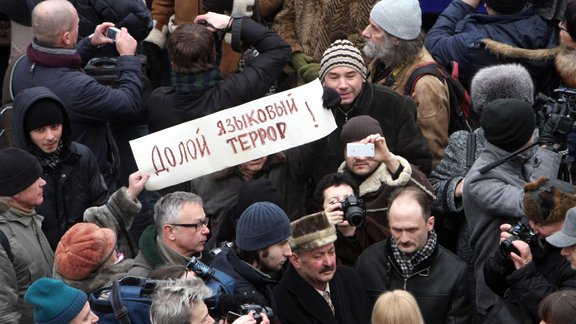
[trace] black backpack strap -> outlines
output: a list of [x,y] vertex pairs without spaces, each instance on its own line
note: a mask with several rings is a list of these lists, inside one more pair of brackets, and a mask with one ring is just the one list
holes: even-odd
[[111,291],[111,304],[114,311],[114,317],[119,323],[124,324],[132,324],[128,316],[128,310],[124,304],[121,296],[120,289],[120,285],[118,280],[114,280]]
[[473,132],[469,132],[467,137],[467,141],[466,162],[466,166],[467,172],[471,167],[476,159],[476,134]]
[[2,246],[6,253],[10,261],[13,262],[14,257],[12,253],[8,238],[2,230],[0,230],[0,245]]

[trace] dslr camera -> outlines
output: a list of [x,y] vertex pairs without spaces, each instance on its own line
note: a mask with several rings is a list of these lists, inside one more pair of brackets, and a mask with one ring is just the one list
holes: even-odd
[[221,271],[210,267],[196,258],[197,257],[192,257],[186,267],[193,272],[207,284],[213,294],[204,301],[208,309],[211,314],[216,314],[222,309],[223,299],[224,296],[233,294],[235,289],[235,279]]
[[344,212],[345,219],[347,220],[349,224],[355,227],[360,227],[363,223],[365,216],[365,207],[364,203],[362,199],[353,195],[349,195],[344,199],[339,202],[341,210]]
[[261,323],[262,319],[262,317],[261,313],[265,313],[268,317],[270,319],[274,318],[273,317],[273,312],[271,308],[255,304],[242,304],[239,309],[242,315],[244,315],[248,314],[252,311],[255,311],[254,312],[253,316],[256,321],[256,323]]
[[500,250],[504,255],[508,256],[512,252],[513,252],[519,255],[519,252],[514,245],[511,243],[516,240],[521,240],[529,244],[533,241],[536,235],[530,227],[518,221],[516,224],[511,227],[508,233],[512,234],[512,236],[501,242],[500,246]]

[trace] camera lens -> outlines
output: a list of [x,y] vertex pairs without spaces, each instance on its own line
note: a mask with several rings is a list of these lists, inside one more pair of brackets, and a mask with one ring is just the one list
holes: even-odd
[[350,225],[354,226],[355,227],[359,227],[362,225],[364,216],[364,211],[362,208],[355,206],[350,206],[346,211],[346,219]]
[[512,236],[501,242],[500,246],[500,250],[503,254],[507,256],[512,252],[519,254],[519,252],[513,244],[512,242],[519,239],[517,236]]

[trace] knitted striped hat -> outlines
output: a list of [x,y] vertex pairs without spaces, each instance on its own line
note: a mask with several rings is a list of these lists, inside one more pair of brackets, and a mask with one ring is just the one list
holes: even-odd
[[330,46],[323,54],[320,65],[319,77],[322,82],[327,73],[334,68],[344,66],[349,67],[357,71],[366,79],[367,75],[367,70],[364,64],[364,61],[360,50],[356,48],[352,42],[348,40],[345,32],[341,31],[337,31],[332,36],[333,43]]

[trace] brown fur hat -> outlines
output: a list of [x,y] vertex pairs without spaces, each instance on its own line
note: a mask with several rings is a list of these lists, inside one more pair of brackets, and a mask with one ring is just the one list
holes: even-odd
[[323,212],[322,212],[305,216],[291,223],[292,231],[292,235],[289,241],[290,246],[292,250],[309,250],[324,246],[337,240],[336,230],[334,226],[330,224],[326,216]]
[[525,192],[523,200],[524,204],[524,213],[529,220],[539,225],[545,225],[561,221],[565,219],[566,213],[569,209],[576,206],[576,188],[569,183],[555,179],[552,180],[546,177],[542,176],[535,181],[525,184],[524,187]]

